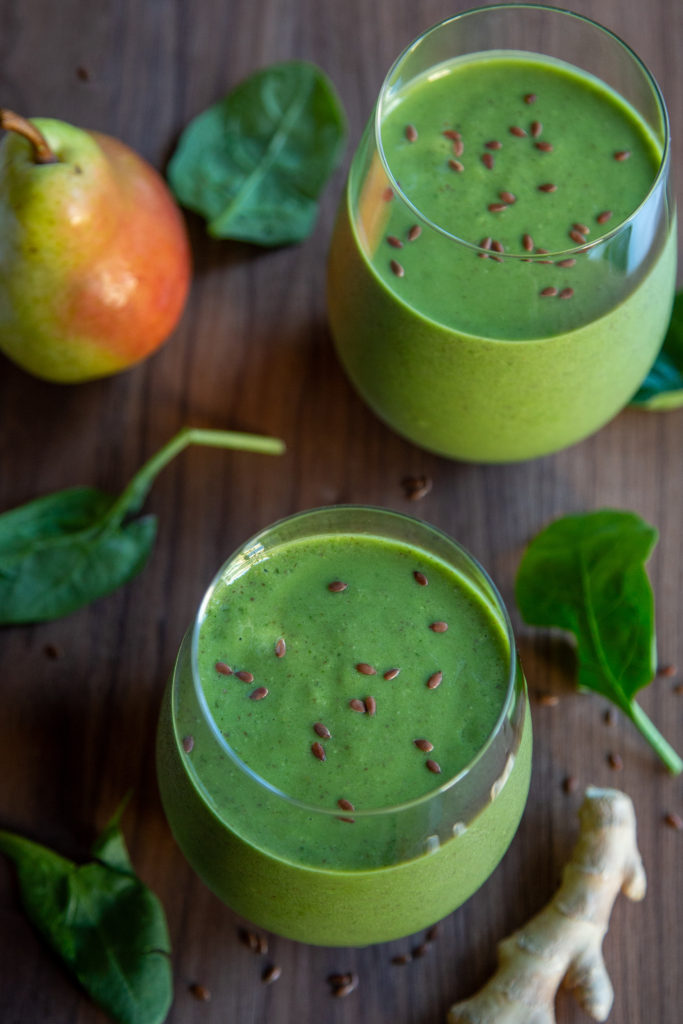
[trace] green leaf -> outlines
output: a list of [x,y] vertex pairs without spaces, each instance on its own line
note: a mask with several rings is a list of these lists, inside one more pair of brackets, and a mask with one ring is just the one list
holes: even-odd
[[670,325],[661,350],[652,368],[633,399],[632,404],[651,411],[665,411],[683,406],[683,292],[679,292],[675,297]]
[[117,499],[89,486],[72,488],[36,499],[20,507],[0,514],[0,624],[25,623],[51,620],[66,615],[91,602],[110,593],[134,577],[147,563],[155,542],[157,525],[155,516],[131,517],[137,515],[157,475],[165,465],[190,443],[272,454],[283,452],[285,446],[277,439],[239,433],[185,428],[142,466]]
[[90,996],[117,1021],[123,1024],[162,1024],[172,1001],[172,977],[169,957],[170,944],[164,912],[159,900],[135,875],[130,864],[117,813],[93,851],[116,850],[111,864],[101,858],[80,866],[39,844],[13,833],[0,831],[0,850],[15,862],[22,900],[28,917]]
[[626,713],[651,743],[673,773],[683,771],[683,763],[634,701],[634,695],[653,680],[656,670],[656,647],[654,597],[644,565],[657,541],[657,531],[634,513],[608,509],[563,517],[550,524],[531,541],[520,563],[515,584],[516,601],[523,619],[531,625],[562,628],[574,634],[577,642],[578,687],[606,696]]
[[223,99],[199,115],[186,127],[168,166],[168,180],[178,202],[206,218],[210,236],[237,239],[268,247],[299,242],[311,233],[317,216],[319,195],[341,158],[346,137],[346,117],[331,82],[317,66],[300,60],[275,64],[251,75]]

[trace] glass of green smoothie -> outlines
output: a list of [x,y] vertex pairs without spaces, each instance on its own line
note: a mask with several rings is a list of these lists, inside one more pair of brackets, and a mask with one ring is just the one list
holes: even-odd
[[446,534],[418,520],[386,510],[362,506],[330,506],[289,517],[257,534],[229,558],[212,582],[183,641],[163,703],[158,732],[158,775],[163,805],[174,836],[192,867],[222,900],[254,925],[303,942],[331,946],[359,946],[410,935],[451,913],[485,881],[503,856],[518,826],[527,797],[531,756],[531,726],[525,687],[506,610],[495,587],[480,565]]
[[418,445],[445,456],[480,462],[506,462],[536,457],[562,449],[596,431],[628,403],[657,356],[670,316],[676,273],[675,211],[669,184],[669,128],[665,104],[654,78],[635,54],[610,31],[570,11],[514,4],[477,9],[454,17],[427,31],[402,53],[384,80],[375,110],[353,160],[329,255],[328,316],[340,360],[360,395],[389,426]]

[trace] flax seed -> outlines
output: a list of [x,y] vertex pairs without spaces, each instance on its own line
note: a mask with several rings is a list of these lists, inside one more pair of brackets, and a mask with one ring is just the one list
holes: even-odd
[[354,698],[349,701],[349,707],[353,710],[360,713],[365,713],[366,709],[363,701],[357,698]]
[[345,798],[340,798],[337,802],[339,807],[343,810],[349,812],[354,812],[355,808],[352,802]]
[[572,228],[584,235],[588,235],[590,232],[590,227],[584,224],[576,222],[577,223],[573,223]]
[[536,102],[537,98],[536,94],[532,93],[529,93],[524,96],[524,102],[527,104],[532,104]]
[[612,770],[619,771],[623,769],[623,761],[621,757],[618,753],[610,752],[607,756],[607,760],[609,765]]
[[489,204],[488,208],[489,212],[497,213],[505,211],[508,207],[506,203],[496,202]]
[[254,677],[252,673],[248,671],[244,670],[240,670],[235,673],[235,677],[246,683],[250,683],[254,681]]
[[611,210],[605,210],[597,215],[596,218],[597,223],[603,224],[610,220],[613,214]]
[[538,138],[542,134],[543,128],[542,123],[536,120],[531,123],[530,128],[530,132],[533,138]]
[[498,140],[490,140],[485,143],[485,148],[496,151],[502,149],[502,143]]
[[574,289],[570,287],[565,287],[560,290],[558,294],[558,298],[563,299],[569,299],[573,297],[574,293]]
[[345,984],[338,986],[333,989],[333,995],[337,998],[344,998],[353,992],[358,987],[358,977],[354,974],[351,979]]
[[394,679],[398,676],[400,672],[400,668],[393,668],[388,670],[383,674],[383,678],[388,681],[392,681]]
[[325,751],[321,743],[316,740],[311,746],[311,751],[315,757],[319,760],[323,762],[326,760],[326,756]]
[[544,183],[538,186],[538,190],[544,192],[551,193],[556,191],[557,187],[554,183]]
[[614,159],[619,162],[622,162],[628,159],[631,155],[630,151],[626,150],[622,150],[614,153]]
[[391,186],[387,186],[382,193],[382,197],[384,201],[388,202],[394,199],[394,192]]
[[219,673],[228,676],[232,675],[232,669],[226,663],[218,660],[215,664],[215,670]]
[[428,586],[428,578],[422,571],[416,570],[413,574],[415,581],[421,586]]
[[415,740],[414,739],[414,744],[417,748],[423,752],[427,753],[431,752],[434,748],[432,743],[428,740],[424,738],[420,738]]
[[534,248],[534,242],[531,234],[525,233],[522,238],[522,243],[524,250],[528,252],[532,252]]
[[453,141],[457,141],[457,140],[462,138],[461,134],[459,131],[452,129],[447,129],[442,132],[443,136]]
[[603,715],[603,720],[606,726],[613,727],[616,723],[616,711],[612,708],[607,708]]
[[556,265],[561,268],[568,268],[573,267],[576,263],[576,259],[572,258],[567,258],[557,262]]
[[543,297],[555,297],[558,293],[558,289],[553,286],[548,286],[541,290],[539,294]]
[[437,671],[431,675],[427,680],[426,684],[427,688],[431,689],[435,689],[441,684],[443,677],[443,671]]
[[203,985],[197,983],[193,983],[189,987],[190,994],[199,1001],[206,1002],[211,1000],[211,992]]
[[552,144],[546,141],[540,141],[535,143],[535,148],[542,152],[552,152],[554,148]]
[[673,664],[665,664],[667,665],[658,666],[657,671],[657,676],[669,678],[674,677],[677,673],[677,667]]
[[487,169],[492,170],[494,166],[494,158],[490,152],[485,152],[481,157],[481,161]]
[[571,229],[569,232],[569,237],[575,242],[580,245],[586,244],[586,236],[576,229]]
[[412,961],[412,956],[409,952],[395,955],[391,959],[391,963],[400,966],[404,966]]
[[448,164],[450,168],[458,173],[462,173],[464,170],[464,166],[460,160],[454,159],[449,159]]
[[509,128],[509,133],[516,137],[527,137],[527,131],[519,126],[514,125]]
[[364,700],[364,704],[366,713],[370,716],[374,716],[376,713],[376,699],[372,696],[366,696]]
[[269,693],[268,689],[264,686],[260,686],[250,693],[249,696],[251,700],[258,701],[264,699]]
[[281,967],[277,965],[271,965],[264,970],[262,977],[262,981],[264,985],[272,984],[280,978],[282,971]]
[[184,752],[188,754],[192,752],[194,745],[194,737],[189,734],[183,737],[182,744]]
[[437,774],[441,774],[441,768],[439,764],[435,761],[429,758],[426,762],[426,766],[431,773]]
[[464,144],[462,138],[457,132],[456,134],[457,137],[453,139],[453,151],[456,157],[462,156],[464,152]]
[[348,588],[348,584],[340,580],[336,580],[328,584],[328,590],[331,592],[336,593],[344,591]]
[[493,240],[491,247],[492,250],[497,253],[504,253],[505,250],[503,244],[498,240]]
[[566,794],[570,794],[574,792],[578,789],[579,782],[576,776],[572,775],[567,775],[563,780],[562,786],[563,790]]
[[418,139],[418,134],[417,130],[413,124],[408,124],[405,129],[405,136],[408,142],[414,142]]
[[511,205],[516,202],[516,195],[509,191],[505,190],[499,193],[500,199],[505,203]]
[[421,943],[417,946],[413,948],[412,952],[412,956],[414,959],[418,959],[426,955],[429,951],[431,944],[426,941]]
[[392,259],[390,262],[390,267],[392,271],[397,277],[402,278],[405,273],[403,266],[396,260]]
[[440,926],[438,922],[430,927],[426,934],[425,939],[429,943],[433,943],[438,937],[440,930]]
[[356,664],[356,669],[360,674],[367,675],[376,675],[376,669],[368,663],[361,663]]
[[276,657],[281,658],[285,656],[286,652],[286,643],[284,638],[279,638],[275,646],[275,651]]
[[415,224],[410,227],[408,234],[408,240],[412,242],[416,240],[420,236],[422,229],[420,225]]
[[418,500],[424,497],[431,491],[433,484],[432,479],[425,475],[417,477],[405,477],[401,482],[406,497],[410,500]]
[[431,623],[429,627],[433,632],[438,633],[445,633],[448,629],[448,624],[443,621],[436,621]]
[[313,728],[317,735],[323,739],[330,739],[331,735],[330,730],[321,722],[317,722],[313,724]]
[[664,821],[669,827],[678,831],[683,831],[683,818],[675,812],[669,812],[664,817]]
[[403,243],[400,239],[393,235],[388,235],[386,241],[387,239],[388,244],[394,248],[399,249],[403,248]]
[[[557,695],[549,693],[540,693],[537,698],[539,705],[547,707],[556,707],[559,703],[559,698]],[[557,291],[555,288],[555,294]]]

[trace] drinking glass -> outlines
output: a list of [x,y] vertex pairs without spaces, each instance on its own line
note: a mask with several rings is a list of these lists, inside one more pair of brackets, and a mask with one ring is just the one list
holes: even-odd
[[[429,29],[402,53],[387,73],[373,114],[355,154],[333,236],[328,265],[329,322],[340,361],[361,396],[390,427],[419,446],[450,458],[483,462],[510,462],[558,451],[594,433],[629,402],[654,361],[668,326],[675,285],[676,261],[675,211],[669,181],[670,144],[667,110],[657,82],[636,54],[607,28],[572,12],[528,4],[505,4],[464,12]],[[483,85],[475,105],[472,66],[477,64]],[[434,97],[452,81],[446,109]],[[567,220],[560,236],[547,217]],[[581,173],[586,179],[568,200],[573,180]],[[629,189],[618,184],[631,174]]]

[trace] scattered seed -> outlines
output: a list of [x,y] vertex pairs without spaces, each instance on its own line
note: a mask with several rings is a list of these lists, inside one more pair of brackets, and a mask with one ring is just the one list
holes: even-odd
[[422,571],[416,570],[413,574],[415,581],[421,586],[427,586],[429,581],[426,575]]
[[531,234],[525,233],[522,238],[522,243],[524,250],[528,252],[532,252],[534,248],[534,242]]
[[397,277],[402,278],[405,273],[404,267],[396,260],[392,259],[390,262],[390,267],[392,271]]
[[269,693],[268,689],[264,686],[259,686],[249,694],[250,699],[255,701],[259,701],[265,698]]
[[55,644],[51,643],[44,644],[43,653],[51,660],[57,660],[61,655],[61,651]]
[[405,136],[407,140],[412,143],[416,141],[418,137],[418,133],[417,130],[413,124],[408,124],[405,129]]
[[481,161],[487,169],[492,170],[494,166],[494,158],[490,152],[485,152],[481,157]]
[[352,802],[345,798],[340,798],[338,801],[338,805],[342,810],[350,812],[356,810]]
[[555,297],[558,293],[558,289],[553,286],[547,286],[540,291],[540,296],[545,297]]
[[[537,250],[536,250],[538,254],[547,254],[548,250],[544,248],[538,247]],[[545,262],[543,261],[538,261],[541,262]]]
[[590,227],[584,224],[576,222],[577,223],[573,223],[572,228],[584,235],[588,235],[590,232]]
[[376,700],[372,695],[365,697],[364,702],[365,710],[368,715],[373,716],[376,714]]
[[360,713],[365,713],[366,709],[363,701],[357,698],[354,698],[349,701],[349,707],[353,710]]
[[437,671],[431,675],[427,680],[426,684],[427,688],[431,689],[435,689],[441,684],[443,677],[443,671]]
[[526,137],[527,133],[525,129],[524,129],[519,126],[514,125],[509,128],[509,132],[514,136],[519,137]]
[[337,998],[344,998],[353,992],[358,987],[358,976],[354,973],[352,973],[349,980],[343,984],[333,987],[333,995]]
[[344,591],[348,588],[348,583],[339,580],[335,580],[328,584],[328,590],[331,592],[336,593]]
[[609,708],[605,710],[603,716],[603,720],[606,725],[610,727],[614,726],[616,723],[616,713],[613,708]]
[[408,240],[412,242],[416,240],[420,236],[422,229],[420,225],[415,224],[410,227],[408,234]]
[[184,752],[188,754],[192,752],[194,745],[194,737],[190,733],[182,738],[182,744]]
[[284,638],[279,638],[275,646],[275,651],[276,657],[281,658],[285,656],[286,650],[286,643]]
[[394,192],[391,186],[387,186],[382,193],[382,197],[384,201],[391,201],[394,197]]
[[79,80],[86,82],[90,81],[91,76],[89,70],[83,66],[78,66],[76,70],[76,74]]
[[356,669],[360,674],[367,675],[376,675],[376,669],[372,666],[367,663],[362,663],[362,662],[355,665]]
[[429,942],[426,941],[421,943],[417,946],[412,949],[412,957],[415,959],[421,958],[428,953],[431,945]]
[[453,141],[456,141],[462,138],[461,134],[459,131],[452,129],[448,129],[443,131],[443,136]]
[[541,706],[552,707],[559,705],[559,697],[556,695],[548,693],[542,693],[538,695],[538,702]]
[[397,677],[400,672],[400,668],[393,668],[384,672],[383,677],[386,681],[391,681]]
[[481,248],[488,250],[492,247],[493,240],[489,235],[481,240],[479,244]]
[[516,195],[509,191],[505,190],[499,193],[499,196],[502,201],[510,205],[516,203]]
[[488,211],[496,213],[505,211],[508,207],[506,203],[496,202],[488,205]]
[[194,983],[189,986],[189,990],[192,996],[199,1001],[206,1002],[211,1000],[211,992],[203,985],[196,983]]
[[619,771],[623,769],[623,760],[619,754],[611,752],[607,756],[607,760],[610,768],[616,771]]
[[351,817],[345,816],[338,816],[337,819],[338,820],[345,823],[355,823],[355,819]]
[[565,287],[560,290],[558,294],[558,299],[569,299],[573,297],[574,293],[574,289],[570,287]]
[[498,240],[493,240],[491,247],[492,250],[497,253],[503,253],[505,250],[502,242]]
[[600,213],[596,216],[596,220],[598,224],[603,224],[610,220],[613,214],[612,210],[607,210]]
[[614,159],[619,162],[623,162],[629,158],[631,154],[629,150],[621,150],[623,151],[618,151],[614,153]]
[[311,747],[311,751],[315,757],[319,760],[324,762],[326,760],[326,756],[325,751],[321,743],[315,740]]
[[404,966],[412,961],[412,956],[409,952],[395,955],[391,959],[391,963],[400,966]]
[[271,965],[265,969],[262,975],[262,981],[264,985],[272,984],[280,978],[282,971],[281,967],[278,965]]
[[569,232],[569,237],[576,243],[581,245],[586,243],[586,237],[579,231],[573,228]]
[[456,136],[453,140],[453,151],[456,157],[462,156],[464,152],[464,144],[461,136],[455,132]]
[[415,477],[411,476],[403,478],[401,484],[404,490],[406,498],[410,500],[418,500],[424,497],[431,491],[433,484],[431,478],[425,475]]
[[683,694],[683,683],[680,683],[673,687],[673,692],[677,694]]
[[244,929],[240,929],[239,935],[240,941],[250,949],[254,954],[265,955],[268,951],[268,942],[266,937],[249,930]]
[[665,664],[667,665],[658,666],[657,671],[658,676],[670,678],[675,676],[677,673],[677,667],[673,664]]
[[250,683],[254,681],[254,677],[252,673],[248,671],[244,670],[240,670],[235,673],[235,677],[246,683]]
[[439,764],[435,760],[429,759],[426,762],[426,766],[431,773],[437,774],[441,774],[441,768]]
[[429,627],[433,632],[438,633],[445,633],[448,629],[448,624],[443,621],[436,621],[431,623]]
[[535,148],[542,152],[552,152],[554,148],[552,144],[546,141],[540,141],[535,143]]
[[352,975],[349,971],[344,973],[333,973],[328,976],[327,980],[330,985],[336,986],[348,984],[352,980]]
[[429,928],[426,934],[425,939],[428,943],[433,943],[437,939],[440,932],[440,926],[438,922]]
[[555,192],[557,188],[556,184],[550,183],[544,183],[538,186],[538,190],[549,193]]
[[232,669],[226,663],[218,660],[215,664],[215,668],[218,673],[228,676],[232,675]]
[[403,248],[403,243],[400,239],[393,235],[389,235],[386,239],[389,245],[395,248],[399,249]]
[[420,738],[415,740],[414,739],[414,744],[417,748],[423,752],[427,753],[431,752],[434,748],[432,743],[428,740],[424,738]]
[[568,775],[563,779],[562,787],[565,793],[570,794],[576,791],[579,785],[579,781],[577,777],[573,775]]
[[317,722],[313,724],[313,728],[317,735],[323,739],[330,739],[331,735],[330,730],[321,722]]
[[460,160],[454,159],[449,159],[448,164],[451,169],[459,173],[464,172],[464,166]]
[[527,104],[532,104],[536,102],[537,98],[536,94],[532,93],[529,93],[524,96],[524,102]]
[[536,120],[531,123],[530,128],[530,133],[533,138],[538,138],[542,134],[543,128],[542,123]]
[[683,831],[683,818],[675,812],[669,812],[664,817],[664,822],[670,827],[678,831]]
[[562,268],[568,268],[574,266],[576,263],[576,259],[572,258],[569,258],[558,261],[555,265]]

